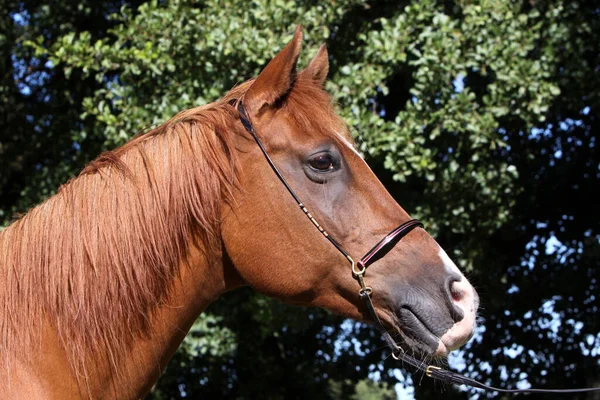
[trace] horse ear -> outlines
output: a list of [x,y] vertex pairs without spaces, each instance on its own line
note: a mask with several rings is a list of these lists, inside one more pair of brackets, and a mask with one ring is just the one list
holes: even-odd
[[327,77],[329,66],[328,54],[327,49],[325,44],[320,46],[320,47],[317,53],[306,68],[300,73],[302,76],[312,80],[319,86],[323,86]]
[[301,25],[298,25],[292,40],[272,59],[259,75],[244,96],[244,104],[251,113],[255,114],[259,114],[265,106],[273,106],[282,98],[290,92],[296,78],[296,67],[301,47],[302,38]]

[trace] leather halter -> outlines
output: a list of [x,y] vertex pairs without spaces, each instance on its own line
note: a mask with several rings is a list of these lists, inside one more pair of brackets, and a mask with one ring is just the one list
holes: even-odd
[[323,236],[342,254],[351,265],[353,277],[360,283],[359,296],[364,302],[376,326],[381,333],[392,353],[392,358],[406,363],[425,373],[429,377],[443,382],[447,384],[467,385],[484,390],[506,393],[576,393],[600,391],[600,388],[564,389],[502,389],[486,385],[478,381],[460,374],[432,365],[427,365],[423,362],[405,354],[403,349],[399,347],[383,325],[376,311],[371,298],[373,289],[365,284],[364,278],[367,267],[380,258],[412,230],[417,227],[424,228],[423,224],[415,219],[404,222],[389,233],[360,259],[357,264],[336,240],[329,235],[310,213],[290,186],[272,160],[258,136],[243,105],[244,100],[240,99],[237,104],[240,122],[256,142],[271,168],[298,205],[302,211]]

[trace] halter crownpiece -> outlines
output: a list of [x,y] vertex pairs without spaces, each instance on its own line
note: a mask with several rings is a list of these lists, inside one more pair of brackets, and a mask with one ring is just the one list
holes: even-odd
[[271,168],[306,216],[317,229],[346,259],[351,265],[352,275],[360,284],[359,295],[364,302],[377,328],[381,333],[392,353],[393,358],[406,363],[425,373],[429,377],[443,382],[447,384],[467,385],[484,390],[506,393],[578,393],[600,391],[600,388],[564,389],[502,389],[486,385],[478,381],[460,374],[432,365],[428,365],[409,356],[399,347],[384,326],[377,314],[371,298],[373,289],[365,284],[364,278],[367,267],[383,256],[411,231],[417,227],[424,228],[423,224],[414,218],[403,223],[389,233],[360,259],[358,263],[351,257],[335,239],[331,237],[312,215],[304,205],[271,159],[256,132],[243,105],[243,98],[237,102],[237,109],[240,115],[239,119],[246,130],[254,139]]

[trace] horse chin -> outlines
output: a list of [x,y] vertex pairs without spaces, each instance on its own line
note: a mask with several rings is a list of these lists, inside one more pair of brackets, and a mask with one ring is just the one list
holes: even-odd
[[400,346],[406,351],[411,351],[413,355],[421,357],[422,359],[433,358],[446,358],[450,352],[459,348],[471,339],[474,333],[474,321],[467,320],[456,323],[441,336],[434,333],[432,329],[414,313],[409,309],[403,309],[395,319],[394,329],[402,339]]
[[436,334],[411,310],[407,308],[402,308],[397,317],[398,324],[396,329],[401,337],[403,342],[400,346],[406,351],[411,351],[416,356],[423,358],[442,358],[447,356],[450,350]]

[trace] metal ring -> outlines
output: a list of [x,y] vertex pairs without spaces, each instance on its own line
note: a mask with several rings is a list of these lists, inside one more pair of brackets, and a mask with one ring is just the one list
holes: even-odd
[[366,286],[366,287],[360,289],[359,291],[359,295],[361,295],[361,296],[365,294],[369,296],[373,293],[373,291],[371,287]]
[[392,356],[395,360],[400,361],[401,361],[399,357],[399,356],[396,355],[396,351],[402,351],[400,352],[404,353],[404,350],[400,347],[396,347],[396,350],[392,351]]
[[359,261],[358,265],[361,266],[361,269],[357,271],[356,268],[357,263],[356,265],[354,261],[354,260],[351,259],[352,267],[352,271],[354,276],[356,277],[364,275],[366,269]]

